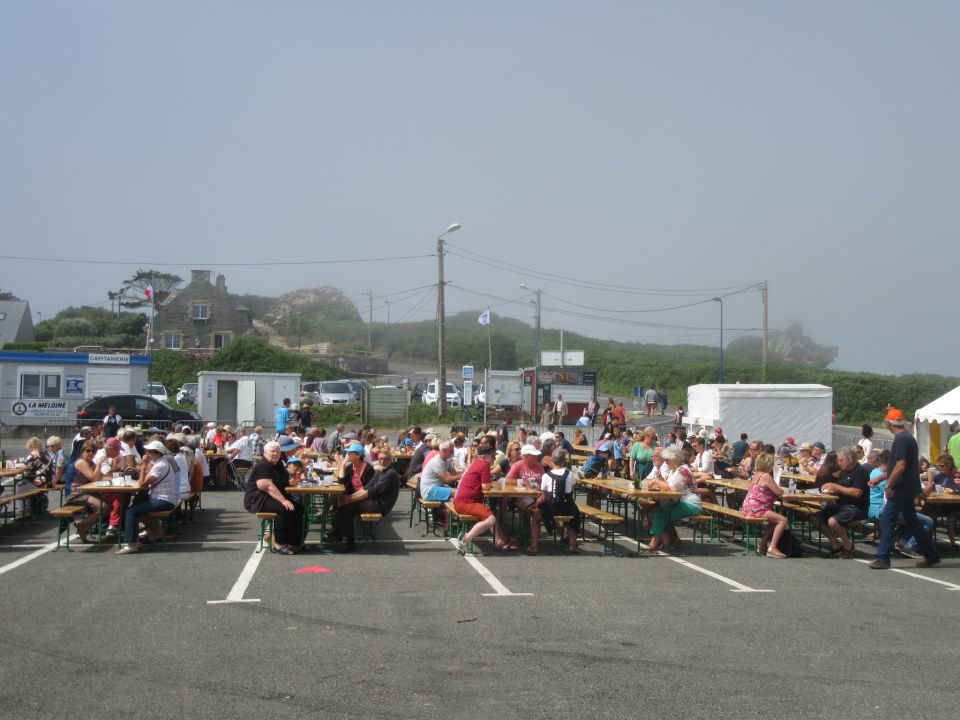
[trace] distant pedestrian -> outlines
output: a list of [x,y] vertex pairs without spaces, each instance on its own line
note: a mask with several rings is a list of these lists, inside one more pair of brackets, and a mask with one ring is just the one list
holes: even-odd
[[657,406],[659,399],[659,395],[656,389],[652,386],[646,391],[645,395],[646,413],[648,419],[652,419],[655,415]]
[[668,396],[667,392],[665,388],[661,386],[659,390],[659,398],[661,409],[661,416],[665,415],[668,404]]

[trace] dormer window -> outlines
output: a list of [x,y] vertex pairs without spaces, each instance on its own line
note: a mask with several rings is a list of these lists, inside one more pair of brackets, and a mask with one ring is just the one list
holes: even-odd
[[193,320],[200,320],[205,321],[209,319],[209,305],[204,303],[196,303],[192,305],[192,316]]

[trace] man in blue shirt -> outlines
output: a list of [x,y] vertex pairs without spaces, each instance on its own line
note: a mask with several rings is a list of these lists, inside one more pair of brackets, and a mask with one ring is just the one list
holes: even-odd
[[899,409],[890,407],[885,418],[888,428],[894,437],[890,452],[885,492],[887,500],[880,514],[881,536],[876,558],[868,567],[875,569],[889,569],[891,552],[894,541],[897,520],[902,515],[907,531],[912,534],[924,559],[917,562],[917,567],[928,568],[939,566],[942,562],[930,536],[921,525],[914,507],[914,499],[921,491],[918,445],[914,437],[906,431],[904,414]]
[[291,402],[290,398],[284,398],[281,406],[276,409],[276,432],[278,436],[286,433],[286,427],[290,419],[290,406]]

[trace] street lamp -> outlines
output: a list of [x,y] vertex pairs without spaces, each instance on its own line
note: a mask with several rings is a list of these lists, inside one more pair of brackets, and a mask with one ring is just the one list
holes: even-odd
[[713,297],[712,301],[720,303],[720,356],[719,379],[720,384],[724,384],[724,355],[723,332],[723,301],[722,297]]
[[523,283],[520,283],[520,287],[536,293],[535,335],[535,357],[534,368],[539,367],[541,355],[541,289],[534,291]]
[[385,359],[389,362],[390,352],[390,301],[385,299],[387,323],[386,324],[386,330],[384,340],[384,351]]
[[462,227],[459,223],[452,223],[437,239],[438,271],[438,303],[437,307],[438,337],[438,377],[437,398],[438,418],[442,417],[446,408],[446,398],[445,335],[444,274],[444,248],[443,239],[447,234],[457,231]]

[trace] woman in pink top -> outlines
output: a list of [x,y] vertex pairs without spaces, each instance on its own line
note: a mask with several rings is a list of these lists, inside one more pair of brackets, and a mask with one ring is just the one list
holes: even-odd
[[502,550],[516,550],[517,546],[508,542],[496,517],[484,503],[483,490],[491,485],[490,469],[495,459],[495,449],[489,445],[481,445],[477,450],[477,457],[460,479],[453,502],[457,513],[464,515],[471,515],[479,519],[467,533],[461,532],[458,542],[458,551],[460,555],[465,555],[468,546],[478,536],[491,529],[493,530],[495,547]]
[[[766,551],[767,556],[782,559],[788,556],[778,550],[778,542],[787,524],[787,518],[783,515],[773,511],[775,501],[782,496],[782,490],[776,483],[771,473],[774,466],[774,456],[765,452],[757,458],[750,482],[750,487],[741,507],[741,511],[745,516],[757,518],[765,518],[773,529],[769,547]],[[761,541],[760,552],[764,551],[764,543]]]

